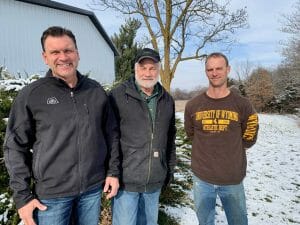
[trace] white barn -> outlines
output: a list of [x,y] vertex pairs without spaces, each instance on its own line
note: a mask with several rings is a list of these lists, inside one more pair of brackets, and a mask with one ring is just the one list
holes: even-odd
[[42,77],[49,68],[44,63],[41,56],[42,50],[40,40],[43,31],[50,26],[60,26],[68,28],[75,34],[80,55],[79,70],[82,74],[87,74],[101,83],[112,83],[115,78],[115,56],[119,55],[112,42],[93,12],[77,8],[60,3],[48,0],[0,0],[0,65],[5,66],[9,72],[15,75],[20,73],[23,76],[39,73]]

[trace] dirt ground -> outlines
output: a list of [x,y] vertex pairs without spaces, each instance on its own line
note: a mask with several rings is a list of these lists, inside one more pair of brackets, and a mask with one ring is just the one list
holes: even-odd
[[188,100],[176,100],[175,103],[175,111],[178,112],[183,112],[185,107],[185,105],[187,101]]

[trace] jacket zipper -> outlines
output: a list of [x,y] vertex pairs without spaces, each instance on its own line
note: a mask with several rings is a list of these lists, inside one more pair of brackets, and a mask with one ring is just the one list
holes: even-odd
[[152,146],[153,142],[152,144],[153,140],[153,130],[151,133],[151,138],[149,152],[149,160],[148,175],[147,180],[145,186],[145,192],[147,192],[147,184],[149,183],[151,171],[152,157]]
[[[149,161],[148,174],[147,181],[145,185],[145,192],[147,192],[147,184],[149,183],[151,171],[152,160],[153,154],[152,150],[154,134],[155,126],[155,121],[152,121],[150,114],[150,112],[149,112],[148,113],[148,117],[151,124],[151,136],[149,152]],[[157,114],[157,107],[156,106],[156,110],[155,115],[156,113]],[[146,104],[146,106],[148,110],[149,111],[148,107]],[[158,116],[156,115],[155,118],[156,119],[157,117]],[[156,103],[157,105],[157,102]]]
[[71,90],[70,95],[72,100],[74,104],[76,117],[75,120],[76,118],[76,129],[77,133],[76,131],[77,136],[76,140],[77,144],[76,142],[78,149],[78,166],[79,182],[79,191],[81,194],[82,190],[82,176],[80,168],[81,155],[80,152],[80,142],[78,132],[78,113],[76,103],[76,99],[74,97],[74,92],[72,91]]

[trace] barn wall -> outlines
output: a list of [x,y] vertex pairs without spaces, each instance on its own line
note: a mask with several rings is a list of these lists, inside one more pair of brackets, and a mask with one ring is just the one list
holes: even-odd
[[0,0],[0,55],[0,65],[5,65],[12,74],[20,73],[22,75],[37,73],[43,75],[48,69],[47,65],[44,65],[41,56],[42,51],[40,41],[41,34],[48,26],[62,26],[72,30],[76,37],[80,56],[79,71],[85,74],[89,73],[91,78],[95,79],[102,83],[110,83],[115,79],[114,58],[114,53],[110,47],[96,28],[88,16],[27,3],[9,0]]

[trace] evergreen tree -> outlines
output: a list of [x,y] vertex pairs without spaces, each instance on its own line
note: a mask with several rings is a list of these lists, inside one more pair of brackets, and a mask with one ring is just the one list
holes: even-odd
[[[15,225],[19,223],[19,218],[16,211],[15,207],[12,203],[11,194],[12,194],[8,186],[9,182],[9,177],[4,163],[3,152],[3,144],[6,128],[6,124],[5,120],[8,118],[10,109],[12,102],[15,97],[17,93],[16,91],[7,91],[0,89],[0,225]],[[1,217],[1,215],[6,215],[5,217]]]
[[5,119],[7,119],[8,118],[10,109],[12,102],[16,95],[16,91],[5,91],[0,89],[0,189],[1,193],[8,191],[8,176],[7,171],[4,165],[3,154],[3,144],[6,128],[6,124]]
[[135,19],[130,19],[129,17],[128,21],[127,19],[124,26],[123,24],[119,30],[119,34],[115,34],[112,38],[113,43],[114,43],[120,54],[120,55],[121,56],[117,57],[115,67],[116,65],[116,81],[118,82],[126,80],[127,78],[133,74],[134,74],[134,63],[137,52],[140,48],[136,42],[134,40],[136,36],[137,31],[140,27],[141,26],[141,22],[139,20]]

